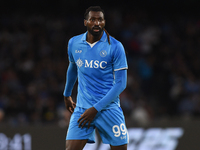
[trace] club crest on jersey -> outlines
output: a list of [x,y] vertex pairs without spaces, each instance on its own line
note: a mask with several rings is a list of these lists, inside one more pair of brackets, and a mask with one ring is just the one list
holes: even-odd
[[108,53],[104,50],[103,49],[100,53],[101,58],[102,57],[105,57],[107,54]]
[[76,62],[76,63],[79,68],[83,65],[83,61],[79,58]]

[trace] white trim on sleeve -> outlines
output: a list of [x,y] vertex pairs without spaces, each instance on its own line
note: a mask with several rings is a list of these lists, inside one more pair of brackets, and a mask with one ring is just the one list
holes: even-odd
[[116,69],[113,71],[115,71],[127,69],[129,68],[127,67],[123,68]]

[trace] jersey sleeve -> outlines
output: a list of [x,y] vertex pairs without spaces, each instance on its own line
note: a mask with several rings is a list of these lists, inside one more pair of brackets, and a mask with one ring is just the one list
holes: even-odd
[[116,47],[113,52],[113,63],[114,71],[116,71],[124,69],[128,69],[127,61],[124,48],[122,44],[119,42],[116,46]]
[[67,97],[71,95],[72,91],[72,90],[77,79],[77,69],[76,64],[74,64],[70,62],[68,68],[66,76],[66,81],[65,88],[63,94],[66,98]]
[[72,53],[72,46],[73,38],[71,38],[68,43],[68,58],[71,63],[75,63]]
[[115,83],[114,85],[109,91],[100,101],[93,105],[94,108],[98,111],[100,111],[112,102],[115,98],[119,96],[124,89],[126,88],[127,78],[127,70],[121,70],[113,72],[115,73]]

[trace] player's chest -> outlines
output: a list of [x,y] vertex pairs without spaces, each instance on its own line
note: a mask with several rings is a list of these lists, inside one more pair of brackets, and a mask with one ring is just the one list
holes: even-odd
[[85,68],[104,69],[109,66],[111,65],[112,60],[112,56],[111,52],[110,47],[109,45],[103,45],[98,43],[91,48],[90,45],[86,44],[82,44],[78,46],[75,46],[73,50],[73,56],[74,60],[79,68],[83,67]]

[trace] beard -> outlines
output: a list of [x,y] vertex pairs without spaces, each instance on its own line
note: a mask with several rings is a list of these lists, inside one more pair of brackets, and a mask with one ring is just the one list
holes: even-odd
[[[104,28],[96,27],[91,28],[87,27],[88,32],[94,36],[95,37],[97,37],[101,35],[103,31]],[[98,29],[100,31],[95,31],[95,29]]]

